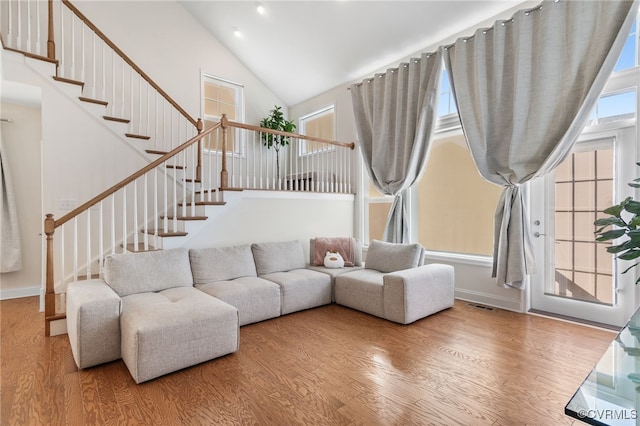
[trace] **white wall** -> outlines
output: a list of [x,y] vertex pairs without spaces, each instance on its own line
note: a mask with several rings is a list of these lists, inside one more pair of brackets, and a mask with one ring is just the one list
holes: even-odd
[[245,191],[241,192],[225,192],[226,205],[211,207],[207,213],[211,223],[190,239],[184,246],[191,248],[219,247],[260,242],[298,240],[302,242],[307,258],[309,253],[309,239],[315,237],[352,236],[353,229],[354,205],[353,196],[307,193],[287,193],[268,191]]
[[74,2],[77,8],[83,13],[110,39],[190,114],[194,117],[201,117],[201,71],[245,86],[245,123],[256,125],[276,104],[284,107],[284,103],[276,96],[230,52],[198,23],[181,5],[174,1],[91,1]]
[[0,274],[0,299],[38,295],[41,286],[42,268],[41,234],[42,230],[41,177],[41,146],[42,134],[40,105],[10,103],[4,99],[0,107],[0,116],[13,122],[0,122],[0,129],[11,175],[17,210],[22,254],[22,270]]

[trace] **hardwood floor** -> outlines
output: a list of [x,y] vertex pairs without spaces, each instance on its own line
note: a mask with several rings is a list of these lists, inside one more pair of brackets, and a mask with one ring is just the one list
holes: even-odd
[[521,425],[560,425],[573,423],[563,412],[564,405],[616,335],[609,332],[545,318],[500,310],[486,311],[457,301],[454,307],[405,327],[336,305],[304,311],[242,328],[239,352],[136,386],[121,360],[78,372],[72,357],[67,335],[44,338],[43,315],[38,310],[37,297],[0,302],[1,328],[1,425],[78,425],[87,424],[204,425],[246,424],[269,425],[311,424],[330,425]]

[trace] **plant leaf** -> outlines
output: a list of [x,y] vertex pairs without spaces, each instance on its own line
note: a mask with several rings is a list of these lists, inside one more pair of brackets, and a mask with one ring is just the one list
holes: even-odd
[[594,225],[599,226],[606,226],[610,225],[623,226],[627,225],[620,218],[613,216],[610,217],[597,219],[594,223]]
[[640,202],[639,202],[631,200],[625,205],[624,209],[628,212],[635,214],[640,214]]
[[613,230],[607,231],[603,233],[597,238],[596,237],[596,241],[607,241],[618,238],[622,236],[626,233],[626,229],[616,229],[618,230]]
[[640,257],[640,250],[634,249],[626,252],[618,256],[618,258],[625,260],[632,260],[636,258]]

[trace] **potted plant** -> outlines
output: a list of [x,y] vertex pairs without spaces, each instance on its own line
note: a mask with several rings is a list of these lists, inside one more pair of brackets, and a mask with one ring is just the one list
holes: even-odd
[[[296,126],[293,121],[286,120],[280,106],[275,105],[273,110],[270,111],[270,115],[264,118],[260,122],[260,127],[268,129],[291,133],[296,130]],[[289,137],[283,135],[279,135],[263,132],[261,134],[263,145],[269,149],[273,148],[276,152],[276,158],[277,178],[280,179],[279,152],[281,147],[289,145]]]
[[[617,258],[625,260],[633,260],[640,257],[640,202],[632,200],[632,197],[628,197],[619,204],[612,206],[602,211],[610,216],[598,219],[593,223],[600,227],[595,232],[597,236],[596,241],[602,242],[609,241],[625,236],[627,238],[621,243],[607,247],[607,252],[617,255]],[[640,178],[636,178],[629,186],[636,188],[640,188]],[[640,262],[636,262],[622,272],[627,272],[640,264]],[[640,282],[640,278],[637,278],[636,283]],[[614,229],[610,229],[609,226],[614,226]],[[640,166],[640,162],[635,164]]]

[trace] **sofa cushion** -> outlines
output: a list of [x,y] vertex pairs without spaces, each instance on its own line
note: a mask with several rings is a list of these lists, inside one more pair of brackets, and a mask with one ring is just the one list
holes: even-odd
[[335,277],[335,303],[345,306],[380,317],[384,318],[384,285],[383,287],[384,274],[378,271],[370,269],[363,269],[342,274]]
[[253,255],[250,245],[243,245],[219,248],[190,249],[189,254],[194,284],[205,284],[220,281],[230,280],[242,277],[253,277],[257,276]]
[[390,243],[377,240],[373,240],[368,248],[365,266],[368,269],[373,269],[378,271],[387,273],[416,267],[420,266],[422,259],[424,250],[420,244],[404,244]]
[[359,240],[352,237],[318,237],[310,239],[310,265],[317,266],[324,266],[324,258],[327,251],[339,252],[343,258],[347,267],[362,265],[362,246]]
[[122,298],[122,313],[120,319],[122,339],[122,358],[137,384],[168,373],[237,351],[239,346],[239,333],[238,312],[236,308],[222,301],[205,294],[194,288],[177,287],[158,292],[133,294]]
[[239,321],[241,326],[280,316],[281,308],[280,286],[270,281],[256,277],[242,277],[233,280],[225,281],[219,281],[203,284],[196,284],[197,289],[217,298],[237,308],[239,312]]
[[262,277],[279,285],[281,293],[281,314],[283,315],[298,311],[331,303],[331,277],[323,273],[306,269],[296,269],[286,272],[277,272],[265,275]]
[[256,243],[251,246],[255,262],[256,269],[258,276],[277,272],[289,271],[295,269],[305,268],[305,261],[304,252],[300,241],[296,241]]
[[104,281],[121,297],[137,293],[154,292],[175,287],[193,287],[193,282],[188,249],[179,248],[174,249],[137,253],[116,254],[107,256],[104,268]]

